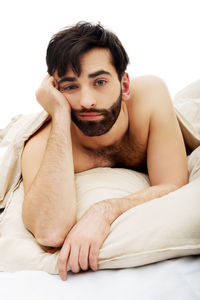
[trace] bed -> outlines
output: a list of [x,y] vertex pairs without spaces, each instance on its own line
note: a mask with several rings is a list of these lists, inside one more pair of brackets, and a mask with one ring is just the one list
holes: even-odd
[[[113,264],[111,269],[107,268],[105,257],[101,256],[102,260],[102,268],[95,272],[90,270],[76,274],[69,271],[68,280],[63,282],[56,273],[56,267],[51,265],[54,260],[48,256],[48,268],[43,267],[37,268],[22,264],[18,260],[23,256],[15,256],[15,252],[20,241],[21,236],[18,237],[16,244],[12,243],[12,231],[10,235],[9,249],[4,246],[8,244],[2,242],[5,238],[5,231],[1,221],[0,240],[0,249],[1,253],[0,270],[0,278],[1,282],[0,289],[1,300],[14,299],[64,299],[68,296],[74,299],[110,299],[111,297],[117,299],[147,299],[151,300],[160,299],[178,299],[185,300],[200,299],[200,251],[199,238],[200,226],[191,232],[195,232],[195,238],[192,245],[184,251],[174,252],[170,256],[167,250],[167,255],[156,259],[148,258],[143,264],[140,262],[139,266],[132,264],[134,267],[124,264],[119,260],[121,266],[119,269],[117,264]],[[183,134],[190,148],[197,149],[197,154],[190,163],[192,180],[200,179],[200,151],[198,151],[200,136],[199,118],[200,110],[200,81],[196,82],[177,94],[176,99],[179,103],[179,108],[177,112]],[[7,215],[11,211],[12,205],[6,203],[12,203],[10,195],[6,192],[4,197],[2,197],[1,216],[7,211]],[[188,107],[191,107],[191,102],[187,100],[192,100],[193,104],[197,109],[190,109],[190,120],[186,120],[181,110],[183,106],[188,113]],[[193,195],[198,205],[200,192],[200,186],[199,181],[196,181],[195,190],[193,190]],[[192,223],[193,227],[198,224],[200,217],[199,210],[195,212],[196,223]],[[152,206],[150,202],[142,206],[143,208]],[[12,185],[8,185],[7,190],[12,190]],[[15,227],[10,226],[10,231],[15,230]],[[188,194],[184,189],[182,195]],[[4,222],[5,230],[8,223]],[[3,180],[0,184],[0,193],[1,187]],[[11,122],[16,122],[16,118]],[[198,169],[196,164],[198,159]],[[137,208],[138,212],[142,208]],[[173,251],[173,246],[169,249]]]
[[45,272],[39,271],[23,271],[12,273],[4,272],[0,272],[0,294],[2,300],[12,300],[33,299],[42,300],[46,299],[51,300],[58,300],[71,299],[76,300],[80,299],[84,300],[95,299],[120,299],[161,300],[196,300],[200,299],[200,255],[195,255],[163,261],[145,266],[134,268],[110,270],[88,271],[75,274],[69,271],[68,281],[61,281],[58,275],[51,275]]

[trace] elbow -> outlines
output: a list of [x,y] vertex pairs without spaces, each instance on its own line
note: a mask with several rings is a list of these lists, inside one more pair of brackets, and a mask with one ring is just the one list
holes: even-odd
[[170,180],[169,185],[171,185],[172,189],[175,190],[176,190],[184,186],[189,183],[189,174],[188,172],[184,172],[186,173],[181,176],[177,176],[177,178],[173,180]]
[[33,235],[39,245],[43,246],[52,247],[61,247],[63,244],[66,237],[71,229],[76,223],[76,208],[73,213],[70,213],[70,219],[69,217],[66,221],[66,217],[61,219],[62,218],[56,218],[56,220],[50,224],[49,220],[45,220],[45,227],[44,224],[44,220],[40,219],[38,215],[36,216],[32,214],[34,213],[30,213],[30,209],[26,209],[26,205],[23,205],[22,212],[22,220],[25,228]]
[[164,190],[166,195],[167,194],[175,191],[179,189],[188,183],[187,181],[180,181],[178,182],[168,182],[160,183],[155,186],[159,186],[157,187],[161,186],[159,187],[162,188],[163,192]]
[[178,181],[177,181],[175,185],[176,185],[177,189],[180,188],[189,183],[189,174],[188,172],[185,176]]
[[75,209],[68,214],[68,218],[66,218],[66,215],[62,218],[57,217],[55,221],[51,225],[44,229],[42,228],[38,222],[38,226],[35,227],[35,237],[37,241],[40,245],[49,247],[53,247],[57,248],[62,246],[65,240],[65,239],[70,231],[76,223],[77,222],[76,218],[77,214]]
[[39,245],[43,247],[49,247],[58,248],[62,246],[64,242],[64,239],[62,238],[58,235],[54,233],[50,236],[42,237],[43,236],[36,237],[36,240]]
[[72,228],[76,223],[76,219],[74,218],[74,219],[69,221],[67,225],[63,226],[65,228],[62,228],[54,229],[45,233],[41,231],[37,230],[36,231],[35,236],[36,240],[41,246],[57,248],[62,246],[64,242],[66,237]]
[[187,184],[188,184],[188,179],[183,179],[185,180],[182,180],[178,182],[174,182],[169,184],[171,191],[171,192],[176,190],[182,187]]

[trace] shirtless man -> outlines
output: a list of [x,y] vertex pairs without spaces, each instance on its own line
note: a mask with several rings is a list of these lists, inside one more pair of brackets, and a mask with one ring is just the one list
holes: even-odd
[[[47,51],[48,74],[43,81],[36,93],[37,100],[52,118],[26,142],[22,156],[22,173],[25,193],[22,214],[24,225],[35,237],[39,244],[45,247],[61,248],[58,260],[59,273],[63,281],[67,279],[67,263],[74,272],[88,269],[97,270],[99,249],[110,232],[110,227],[113,221],[128,209],[152,199],[160,197],[179,188],[188,182],[187,159],[184,142],[173,107],[167,87],[162,80],[154,76],[143,76],[133,79],[130,83],[126,68],[129,60],[125,50],[116,36],[99,25],[87,23],[79,23],[75,26],[64,30],[55,35],[50,42]],[[151,184],[148,188],[122,198],[105,200],[93,205],[76,223],[76,194],[74,174],[90,169],[103,166],[110,167],[123,167],[140,171],[147,170]]]

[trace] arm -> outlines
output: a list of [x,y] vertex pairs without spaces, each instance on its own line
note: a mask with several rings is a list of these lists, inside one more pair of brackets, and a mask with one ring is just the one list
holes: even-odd
[[[29,231],[31,231],[39,243],[43,245],[56,247],[60,246],[69,231],[74,224],[76,219],[76,199],[74,177],[74,172],[70,128],[70,120],[69,109],[63,101],[67,99],[61,99],[62,94],[55,89],[52,85],[52,78],[44,81],[41,89],[37,93],[37,97],[42,105],[52,115],[52,125],[49,137],[46,146],[43,157],[39,163],[33,160],[39,158],[39,153],[42,149],[39,143],[34,150],[33,147],[35,146],[32,142],[26,148],[22,158],[22,173],[23,177],[25,194],[24,198],[22,215],[24,224]],[[61,101],[57,103],[55,101]]]
[[127,210],[135,206],[156,198],[158,198],[175,190],[188,183],[187,157],[182,135],[175,114],[168,90],[163,81],[158,78],[149,76],[148,81],[146,84],[146,89],[140,89],[140,91],[135,93],[140,100],[140,104],[149,112],[149,134],[147,152],[147,160],[148,172],[151,184],[152,186],[141,191],[131,194],[126,197],[118,199],[110,199],[106,200],[110,205],[110,224],[121,214]]

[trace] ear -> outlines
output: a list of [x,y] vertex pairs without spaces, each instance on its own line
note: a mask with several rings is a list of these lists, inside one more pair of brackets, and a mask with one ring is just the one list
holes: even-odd
[[124,72],[124,75],[123,73],[121,81],[122,93],[122,100],[124,101],[128,101],[130,98],[130,82],[128,73]]

